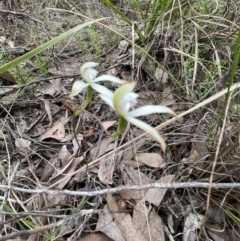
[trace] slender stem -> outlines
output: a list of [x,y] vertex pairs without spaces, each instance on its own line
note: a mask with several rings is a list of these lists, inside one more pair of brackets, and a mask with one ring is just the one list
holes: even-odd
[[74,114],[76,117],[80,115],[84,109],[85,110],[87,108],[92,98],[92,96],[93,90],[91,86],[88,86],[87,91],[87,95],[86,100],[82,108],[78,110],[75,111]]
[[92,98],[92,96],[93,90],[91,86],[88,86],[87,91],[87,96],[86,101],[83,107],[83,109],[86,109],[88,106]]
[[117,132],[116,132],[111,136],[114,138],[118,137],[123,131],[125,127],[127,122],[124,118],[120,116],[119,119],[118,125],[118,129]]

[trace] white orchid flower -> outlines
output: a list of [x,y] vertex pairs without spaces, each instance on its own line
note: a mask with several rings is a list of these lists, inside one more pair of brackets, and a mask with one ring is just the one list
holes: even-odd
[[94,67],[98,66],[98,63],[92,62],[87,62],[81,66],[80,71],[83,81],[75,81],[72,87],[72,91],[71,92],[70,97],[76,96],[77,95],[86,88],[90,87],[96,91],[101,94],[109,94],[110,90],[103,86],[99,84],[97,84],[97,82],[104,81],[110,81],[121,84],[127,82],[116,77],[109,75],[104,75],[97,77],[98,72]]
[[116,137],[121,134],[125,126],[127,121],[136,126],[147,132],[157,140],[160,144],[163,150],[165,151],[166,147],[165,141],[163,139],[155,129],[146,123],[140,120],[135,118],[135,117],[157,113],[166,113],[175,114],[170,108],[164,106],[156,105],[148,105],[140,107],[134,110],[130,111],[130,108],[134,106],[137,102],[138,94],[132,92],[137,82],[130,82],[132,83],[127,83],[121,86],[116,90],[114,94],[112,92],[107,94],[101,94],[100,97],[111,107],[117,112],[120,117],[119,120],[118,131],[112,135]]
[[72,89],[71,93],[69,97],[72,97],[77,95],[86,88],[87,88],[87,93],[86,100],[82,108],[82,109],[75,111],[75,116],[77,116],[81,114],[82,110],[86,109],[91,100],[92,96],[93,89],[99,93],[102,94],[110,95],[112,93],[110,90],[103,86],[99,84],[97,84],[97,82],[102,81],[110,81],[121,84],[127,82],[116,77],[108,75],[104,75],[97,77],[98,72],[95,68],[98,64],[99,63],[92,62],[88,62],[84,64],[83,64],[80,69],[80,73],[83,79],[83,81],[75,81],[72,87]]

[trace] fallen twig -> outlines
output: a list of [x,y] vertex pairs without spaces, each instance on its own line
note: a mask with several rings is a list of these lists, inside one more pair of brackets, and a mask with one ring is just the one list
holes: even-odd
[[17,186],[0,185],[0,189],[5,190],[17,191],[19,192],[35,194],[60,195],[81,196],[92,196],[101,195],[109,193],[114,193],[126,190],[140,190],[152,188],[172,189],[179,188],[208,188],[210,184],[213,189],[223,189],[240,188],[240,183],[212,183],[212,184],[200,182],[184,182],[182,183],[154,183],[141,185],[123,186],[113,188],[109,189],[96,190],[82,191],[58,190],[50,189],[28,189],[16,187]]

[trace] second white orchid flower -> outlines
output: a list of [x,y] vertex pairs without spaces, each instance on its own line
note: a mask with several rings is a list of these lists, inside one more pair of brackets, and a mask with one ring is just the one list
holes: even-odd
[[166,113],[175,114],[170,108],[164,106],[156,105],[148,105],[140,107],[132,111],[129,109],[137,103],[138,94],[134,93],[133,90],[137,82],[132,82],[123,85],[116,90],[115,93],[109,92],[105,94],[101,94],[100,97],[111,107],[118,113],[119,117],[119,121],[118,128],[117,132],[113,134],[113,137],[117,137],[122,133],[125,127],[127,122],[129,122],[147,132],[157,140],[160,144],[163,150],[165,151],[166,147],[165,141],[163,139],[155,129],[146,123],[140,120],[135,118],[135,117],[147,115],[155,113]]
[[[99,63],[91,62],[87,62],[81,66],[80,71],[83,81],[78,80],[74,82],[70,96],[71,97],[78,95],[78,94],[86,88],[87,88],[87,94],[86,101],[82,108],[82,109],[86,109],[91,100],[92,96],[93,89],[99,93],[101,94],[108,95],[112,92],[111,91],[105,87],[99,84],[97,84],[97,82],[104,81],[109,81],[121,84],[127,82],[116,77],[109,75],[104,75],[97,77],[98,72],[95,68],[98,64]],[[80,111],[76,113],[78,115],[82,112]]]

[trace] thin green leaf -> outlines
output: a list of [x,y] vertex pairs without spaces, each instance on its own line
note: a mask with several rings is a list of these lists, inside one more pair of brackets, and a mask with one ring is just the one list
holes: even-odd
[[141,33],[136,24],[135,24],[123,13],[116,7],[111,2],[110,4],[109,0],[102,0],[103,3],[116,13],[121,16],[122,20],[129,24],[130,26],[134,25],[134,30],[135,30],[137,34],[140,39],[143,39],[143,37]]
[[78,31],[83,28],[101,20],[105,19],[107,18],[101,18],[101,19],[90,21],[86,23],[82,24],[71,29],[58,36],[47,42],[43,44],[37,48],[23,55],[4,65],[0,67],[0,73],[3,73],[12,68],[38,54],[50,47],[59,42],[70,35]]
[[[133,0],[132,1],[132,2],[137,10],[140,14],[143,20],[144,20],[144,15],[141,7],[139,3],[139,1]],[[148,1],[151,2],[151,0]]]

